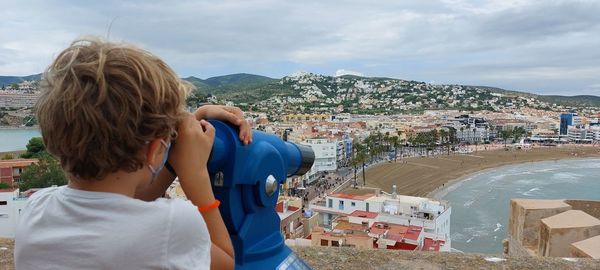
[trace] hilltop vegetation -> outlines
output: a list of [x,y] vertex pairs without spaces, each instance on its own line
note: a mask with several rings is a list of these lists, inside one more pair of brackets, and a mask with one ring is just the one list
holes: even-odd
[[[336,77],[302,72],[278,79],[257,75],[242,73],[213,77],[205,79],[192,76],[183,79],[194,85],[195,89],[188,100],[188,106],[195,106],[208,100],[231,101],[247,110],[271,112],[308,112],[384,114],[421,112],[425,109],[457,109],[474,111],[479,110],[500,110],[506,108],[521,108],[526,107],[547,110],[554,109],[558,106],[573,107],[600,107],[600,96],[571,96],[539,95],[485,86],[453,85],[436,85],[418,81],[379,77],[363,77],[352,75],[347,75]],[[41,74],[26,76],[0,76],[0,85],[16,84],[28,80],[40,80]]]
[[40,74],[36,74],[27,76],[0,76],[0,86],[4,85],[7,86],[12,84],[19,83],[25,81],[39,81],[41,78],[41,72]]
[[292,112],[336,112],[388,114],[395,113],[417,112],[428,109],[497,110],[505,108],[513,108],[527,107],[550,110],[557,105],[595,107],[600,106],[600,97],[578,97],[544,96],[484,86],[452,85],[435,85],[417,81],[378,77],[363,77],[351,75],[335,77],[309,73],[298,73],[278,79],[248,74],[235,74],[210,78],[205,80],[192,77],[184,78],[196,86],[195,99],[202,99],[210,96],[240,104],[246,109],[265,111],[282,110]]

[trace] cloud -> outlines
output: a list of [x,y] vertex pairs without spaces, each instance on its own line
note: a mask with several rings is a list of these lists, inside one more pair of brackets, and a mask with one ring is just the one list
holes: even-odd
[[193,75],[203,77],[239,72],[255,73],[279,78],[298,70],[331,74],[341,66],[375,76],[384,76],[447,83],[482,84],[545,93],[588,91],[588,86],[597,82],[589,75],[600,68],[600,16],[600,3],[596,1],[472,0],[404,1],[382,0],[375,3],[366,1],[293,1],[289,0],[207,1],[184,0],[180,1],[96,1],[52,0],[35,3],[27,1],[9,0],[2,3],[0,31],[0,75],[23,75],[41,72],[58,52],[76,38],[87,34],[109,36],[111,40],[132,42],[149,50],[163,58],[182,76]]

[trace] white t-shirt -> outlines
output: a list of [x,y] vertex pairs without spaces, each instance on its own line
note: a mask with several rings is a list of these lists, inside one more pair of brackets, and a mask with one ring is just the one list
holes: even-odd
[[211,241],[205,222],[195,206],[189,202],[179,199],[161,199],[151,202],[146,202],[118,194],[112,193],[82,191],[63,186],[56,188],[47,188],[39,191],[32,195],[22,212],[16,232],[15,242],[15,269],[209,269]]

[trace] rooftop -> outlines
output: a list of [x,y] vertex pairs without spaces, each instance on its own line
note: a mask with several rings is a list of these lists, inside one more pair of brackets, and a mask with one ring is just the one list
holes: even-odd
[[565,200],[551,200],[529,199],[512,199],[512,201],[514,201],[524,208],[529,209],[542,209],[555,208],[570,207],[570,205],[565,202],[563,201]]
[[436,240],[429,238],[425,238],[423,244],[422,250],[425,251],[439,251],[441,246],[446,242],[442,240]]
[[378,216],[378,213],[372,212],[363,211],[359,210],[354,210],[356,211],[352,212],[350,216],[355,217],[360,217],[364,218],[373,219]]
[[600,220],[580,210],[569,210],[540,220],[542,223],[551,228],[575,228],[593,226],[600,226]]
[[0,160],[0,168],[20,167],[28,166],[38,161],[37,159],[13,159],[11,160]]
[[333,193],[335,194],[331,194],[328,196],[337,198],[346,199],[361,200],[363,201],[370,198],[375,196],[375,194],[370,193],[366,194],[358,195],[342,193]]
[[381,235],[387,232],[386,239],[389,239],[397,241],[401,241],[402,239],[406,239],[416,241],[419,237],[423,227],[415,226],[407,226],[403,225],[393,224],[382,222],[375,222],[370,229],[370,233],[375,234]]
[[590,256],[595,259],[600,259],[600,235],[596,236],[588,239],[573,243],[572,245],[579,250],[583,251]]
[[366,231],[367,227],[366,225],[361,224],[351,223],[346,220],[340,219],[342,220],[338,220],[337,224],[334,228],[334,230],[349,231]]

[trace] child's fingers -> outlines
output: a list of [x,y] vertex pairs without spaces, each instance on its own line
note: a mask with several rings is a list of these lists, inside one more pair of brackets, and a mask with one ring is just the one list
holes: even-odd
[[205,120],[201,120],[200,123],[202,126],[204,130],[204,133],[214,138],[215,130],[214,126],[207,121]]

